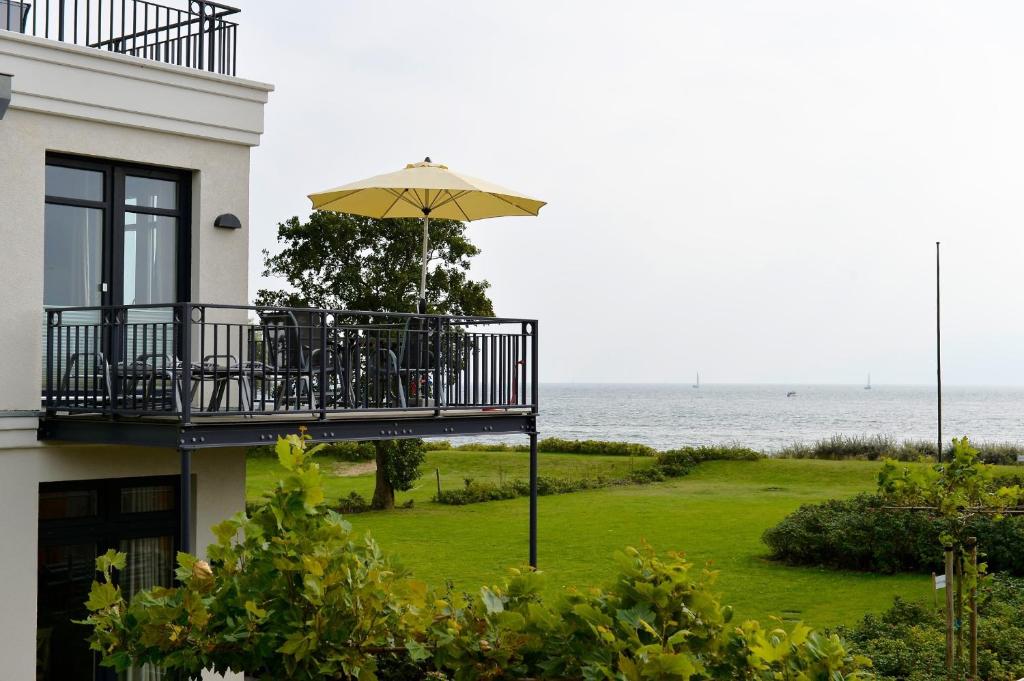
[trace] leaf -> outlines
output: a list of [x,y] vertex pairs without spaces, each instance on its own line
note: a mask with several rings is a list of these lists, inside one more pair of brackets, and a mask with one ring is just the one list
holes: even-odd
[[481,596],[488,614],[500,613],[504,611],[504,604],[500,596],[496,594],[489,588],[485,586],[481,588]]
[[278,460],[281,466],[290,471],[294,469],[295,465],[295,458],[292,452],[292,447],[290,441],[280,436],[275,446],[275,453],[277,454]]
[[88,609],[93,612],[106,609],[117,603],[121,600],[121,595],[119,589],[109,582],[93,582],[88,599],[85,604]]

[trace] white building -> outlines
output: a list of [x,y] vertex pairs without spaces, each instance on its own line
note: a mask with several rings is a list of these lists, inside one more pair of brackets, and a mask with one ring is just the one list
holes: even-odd
[[[212,540],[208,527],[245,507],[245,449],[305,424],[317,440],[515,432],[535,437],[536,323],[508,319],[475,336],[465,321],[398,318],[404,337],[421,340],[390,346],[361,326],[342,327],[339,314],[247,309],[250,149],[259,143],[270,85],[234,77],[238,33],[232,8],[194,0],[175,10],[136,0],[26,2],[0,0],[0,189],[0,235],[5,246],[0,268],[4,323],[0,327],[0,486],[0,680],[58,681],[113,678],[86,648],[84,628],[70,621],[82,616],[96,555],[111,547],[128,552],[129,566],[119,577],[127,591],[172,582],[174,551],[200,549]],[[434,395],[414,395],[425,371],[437,375]],[[130,679],[159,679],[157,670],[139,670]]]

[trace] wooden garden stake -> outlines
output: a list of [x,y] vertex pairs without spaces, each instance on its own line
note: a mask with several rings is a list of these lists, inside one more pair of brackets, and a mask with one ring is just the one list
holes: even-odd
[[978,632],[977,593],[977,538],[969,537],[966,543],[969,550],[969,559],[973,572],[972,584],[969,592],[970,626],[969,634],[970,678],[974,681],[978,680],[978,663],[977,654]]
[[945,563],[946,585],[945,591],[946,601],[946,665],[947,675],[952,678],[953,671],[953,583],[953,546],[945,546]]
[[962,546],[957,546],[955,563],[956,579],[955,629],[956,633],[956,653],[955,655],[956,665],[962,675],[964,656],[964,652],[963,648],[964,638],[964,626],[963,607],[964,603],[963,592],[963,577],[964,559],[962,553]]

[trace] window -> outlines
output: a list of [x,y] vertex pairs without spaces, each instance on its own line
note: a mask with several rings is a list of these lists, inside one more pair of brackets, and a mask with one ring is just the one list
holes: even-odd
[[44,306],[87,306],[173,303],[188,300],[189,266],[189,172],[125,164],[110,163],[51,154],[47,159],[44,237]]
[[[171,587],[179,533],[178,494],[179,479],[175,477],[151,478],[82,481],[40,484],[37,632],[37,681],[86,681],[115,679],[110,670],[101,668],[85,641],[86,629],[71,622],[87,615],[84,606],[95,572],[95,557],[112,548],[127,554],[126,567],[115,576],[129,598],[140,590],[159,585]],[[149,667],[129,671],[118,681],[157,681],[163,677],[160,670]]]

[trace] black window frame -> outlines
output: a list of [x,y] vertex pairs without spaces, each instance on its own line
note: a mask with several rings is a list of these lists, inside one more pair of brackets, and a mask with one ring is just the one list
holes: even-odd
[[[176,261],[176,300],[171,302],[189,302],[191,293],[192,209],[192,171],[113,160],[92,158],[48,151],[44,165],[101,172],[103,176],[103,201],[95,201],[56,196],[46,194],[44,200],[48,204],[101,209],[103,213],[102,275],[108,290],[101,292],[101,305],[122,305],[124,284],[124,229],[126,213],[137,213],[177,218]],[[177,204],[174,210],[139,206],[126,206],[125,201],[125,176],[173,181],[177,186]]]
[[[180,476],[176,475],[94,479],[51,482],[40,482],[38,486],[39,499],[47,492],[97,491],[96,515],[49,519],[38,518],[38,550],[53,546],[95,543],[97,557],[109,549],[120,550],[120,541],[152,537],[172,537],[172,566],[177,552],[181,550]],[[153,486],[171,486],[172,507],[168,510],[158,511],[124,512],[120,510],[122,489]],[[99,657],[94,655],[95,666],[90,677],[97,681],[115,680],[116,676],[111,670],[99,666]],[[40,611],[37,605],[36,621],[38,626]],[[115,570],[114,583],[119,582],[119,575]],[[87,632],[83,626],[83,640]]]

